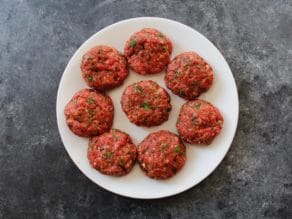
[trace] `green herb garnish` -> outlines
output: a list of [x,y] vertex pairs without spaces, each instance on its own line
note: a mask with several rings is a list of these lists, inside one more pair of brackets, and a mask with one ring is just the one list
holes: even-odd
[[181,74],[181,72],[180,71],[176,71],[175,74],[175,76],[176,78],[180,76]]
[[87,100],[88,103],[91,104],[95,103],[93,99],[89,97]]
[[132,47],[135,47],[137,43],[135,40],[132,40],[130,43],[131,48]]
[[92,61],[94,59],[92,57],[88,57],[87,60],[88,61]]
[[93,82],[93,77],[92,76],[88,76],[87,79],[89,82]]
[[107,159],[111,159],[113,154],[112,152],[108,151],[104,154]]
[[176,153],[181,154],[182,153],[180,147],[177,145],[176,144],[175,151]]
[[136,84],[134,86],[135,90],[139,93],[143,93],[143,88],[140,86]]
[[195,107],[198,111],[200,108],[201,104],[195,104]]
[[151,108],[151,106],[146,102],[143,103],[139,106],[143,108],[146,110],[152,109]]

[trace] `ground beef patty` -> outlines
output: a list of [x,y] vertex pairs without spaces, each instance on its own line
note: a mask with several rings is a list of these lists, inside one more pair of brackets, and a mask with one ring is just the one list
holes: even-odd
[[103,133],[107,131],[111,128],[113,120],[114,112],[114,107],[112,101],[109,97],[99,93],[91,89],[82,89],[76,93],[66,106],[64,111],[66,117],[66,121],[70,129],[77,135],[84,137],[88,137],[98,135]]
[[175,94],[188,100],[192,100],[199,96],[203,92],[207,91],[211,87],[213,80],[213,71],[210,65],[202,58],[194,52],[187,52],[180,54],[173,59],[168,66],[167,71],[165,77],[165,81],[168,88]]
[[187,102],[181,107],[179,115],[176,126],[179,134],[182,139],[187,142],[192,144],[210,144],[213,140],[220,132],[222,128],[223,122],[223,118],[219,110],[210,103],[203,100],[198,99],[191,101]]
[[150,74],[158,73],[162,71],[166,67],[170,60],[170,56],[172,52],[172,44],[170,40],[162,33],[155,29],[148,28],[144,28],[138,32],[134,33],[126,43],[124,50],[125,56],[127,57],[128,63],[131,69],[138,73],[143,75]]
[[171,110],[170,97],[168,93],[154,81],[148,80],[146,81],[141,81],[133,84],[127,87],[123,93],[121,101],[122,108],[125,113],[130,121],[131,122],[139,126],[148,126],[146,127],[156,126],[161,124],[168,119],[169,113]]
[[186,148],[177,135],[168,131],[162,130],[149,135],[139,144],[138,149],[138,159],[141,169],[145,171],[148,176],[155,179],[165,179],[170,177],[174,175],[184,166],[186,159]]
[[87,84],[91,87],[99,91],[107,90],[118,86],[122,84],[122,83],[128,75],[128,71],[126,65],[126,58],[115,49],[108,46],[101,45],[93,48],[84,54],[81,65],[82,75]]
[[120,176],[124,175],[130,172],[134,165],[137,155],[137,151],[136,147],[133,143],[129,135],[119,130],[115,129],[111,129],[111,131],[98,136],[92,138],[89,143],[88,156],[91,166],[102,173],[107,175]]

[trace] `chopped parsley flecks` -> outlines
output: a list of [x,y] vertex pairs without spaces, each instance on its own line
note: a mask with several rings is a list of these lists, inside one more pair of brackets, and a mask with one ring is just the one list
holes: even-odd
[[90,104],[94,104],[95,102],[93,101],[95,100],[89,97],[87,100],[88,103]]
[[201,104],[195,104],[195,107],[198,111],[200,108]]
[[176,153],[181,154],[182,153],[181,148],[177,145],[176,144],[175,151]]
[[142,92],[143,94],[143,88],[140,86],[136,84],[135,83],[134,87],[137,92],[141,94]]
[[92,76],[88,76],[87,79],[89,82],[93,82],[93,77]]
[[140,107],[145,108],[143,109],[148,110],[152,108],[147,102],[145,102],[141,104]]
[[112,152],[108,151],[104,154],[107,159],[111,159],[113,154]]
[[135,40],[131,40],[130,42],[130,46],[133,47],[135,47],[137,43]]

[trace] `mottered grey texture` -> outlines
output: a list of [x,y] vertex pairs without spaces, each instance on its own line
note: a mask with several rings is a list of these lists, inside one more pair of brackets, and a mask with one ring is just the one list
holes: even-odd
[[[292,147],[291,119],[292,36],[292,2],[283,0],[272,1],[252,0],[174,1],[160,0],[142,1],[126,0],[84,1],[68,0],[63,1],[17,0],[0,0],[0,204],[0,218],[264,218],[292,218]],[[102,28],[120,20],[139,16],[158,16],[176,20],[195,28],[213,42],[225,56],[233,72],[238,88],[240,104],[240,112],[238,129],[231,148],[224,160],[210,176],[197,186],[181,194],[159,200],[135,200],[115,195],[99,187],[86,178],[75,166],[66,153],[57,130],[55,107],[58,84],[65,66],[77,48],[89,37]]]

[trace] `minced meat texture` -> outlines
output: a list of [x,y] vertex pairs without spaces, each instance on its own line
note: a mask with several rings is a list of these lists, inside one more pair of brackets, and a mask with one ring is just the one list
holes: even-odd
[[104,174],[108,175],[117,176],[121,176],[125,175],[131,171],[135,163],[137,155],[137,147],[133,144],[129,135],[119,130],[115,129],[111,129],[110,132],[107,132],[99,136],[94,137],[90,139],[88,151],[88,158],[90,163],[93,168],[99,171]]
[[145,28],[135,33],[134,33],[126,43],[124,50],[124,53],[128,61],[128,63],[131,69],[140,74],[144,75],[158,73],[165,69],[168,64],[170,60],[170,56],[172,52],[172,44],[170,40],[164,34],[157,30],[152,28]]
[[182,106],[180,110],[179,117],[176,124],[177,130],[181,138],[185,141],[192,144],[206,144],[206,145],[210,144],[213,140],[220,132],[222,128],[223,124],[223,118],[219,110],[214,106],[210,103],[203,100],[198,99],[191,101],[187,102]]
[[99,91],[103,91],[111,89],[116,87],[122,84],[125,79],[128,75],[126,60],[124,56],[115,49],[108,46],[101,45],[93,48],[84,54],[81,65],[82,75],[86,83],[91,87]]
[[139,126],[148,126],[146,127],[156,126],[161,124],[167,120],[172,107],[170,103],[170,97],[166,90],[159,86],[156,82],[149,80],[145,81],[141,81],[133,84],[127,87],[123,93],[121,101],[122,108],[125,113],[130,121],[131,122]]
[[157,179],[166,179],[171,177],[175,175],[184,165],[186,161],[186,148],[177,135],[168,131],[162,130],[157,132],[149,134],[138,146],[138,161],[142,170],[145,171],[146,175],[152,178]]
[[186,52],[181,54],[180,54],[173,59],[167,67],[167,71],[165,77],[165,81],[168,88],[175,94],[179,96],[188,100],[192,100],[199,96],[202,93],[206,91],[211,87],[213,80],[213,71],[210,65],[202,58],[194,52]]
[[107,131],[111,128],[113,121],[114,112],[114,108],[111,98],[103,94],[97,92],[91,89],[82,89],[76,93],[66,106],[64,111],[66,119],[67,124],[71,131],[77,135],[84,137],[89,137],[101,134]]

